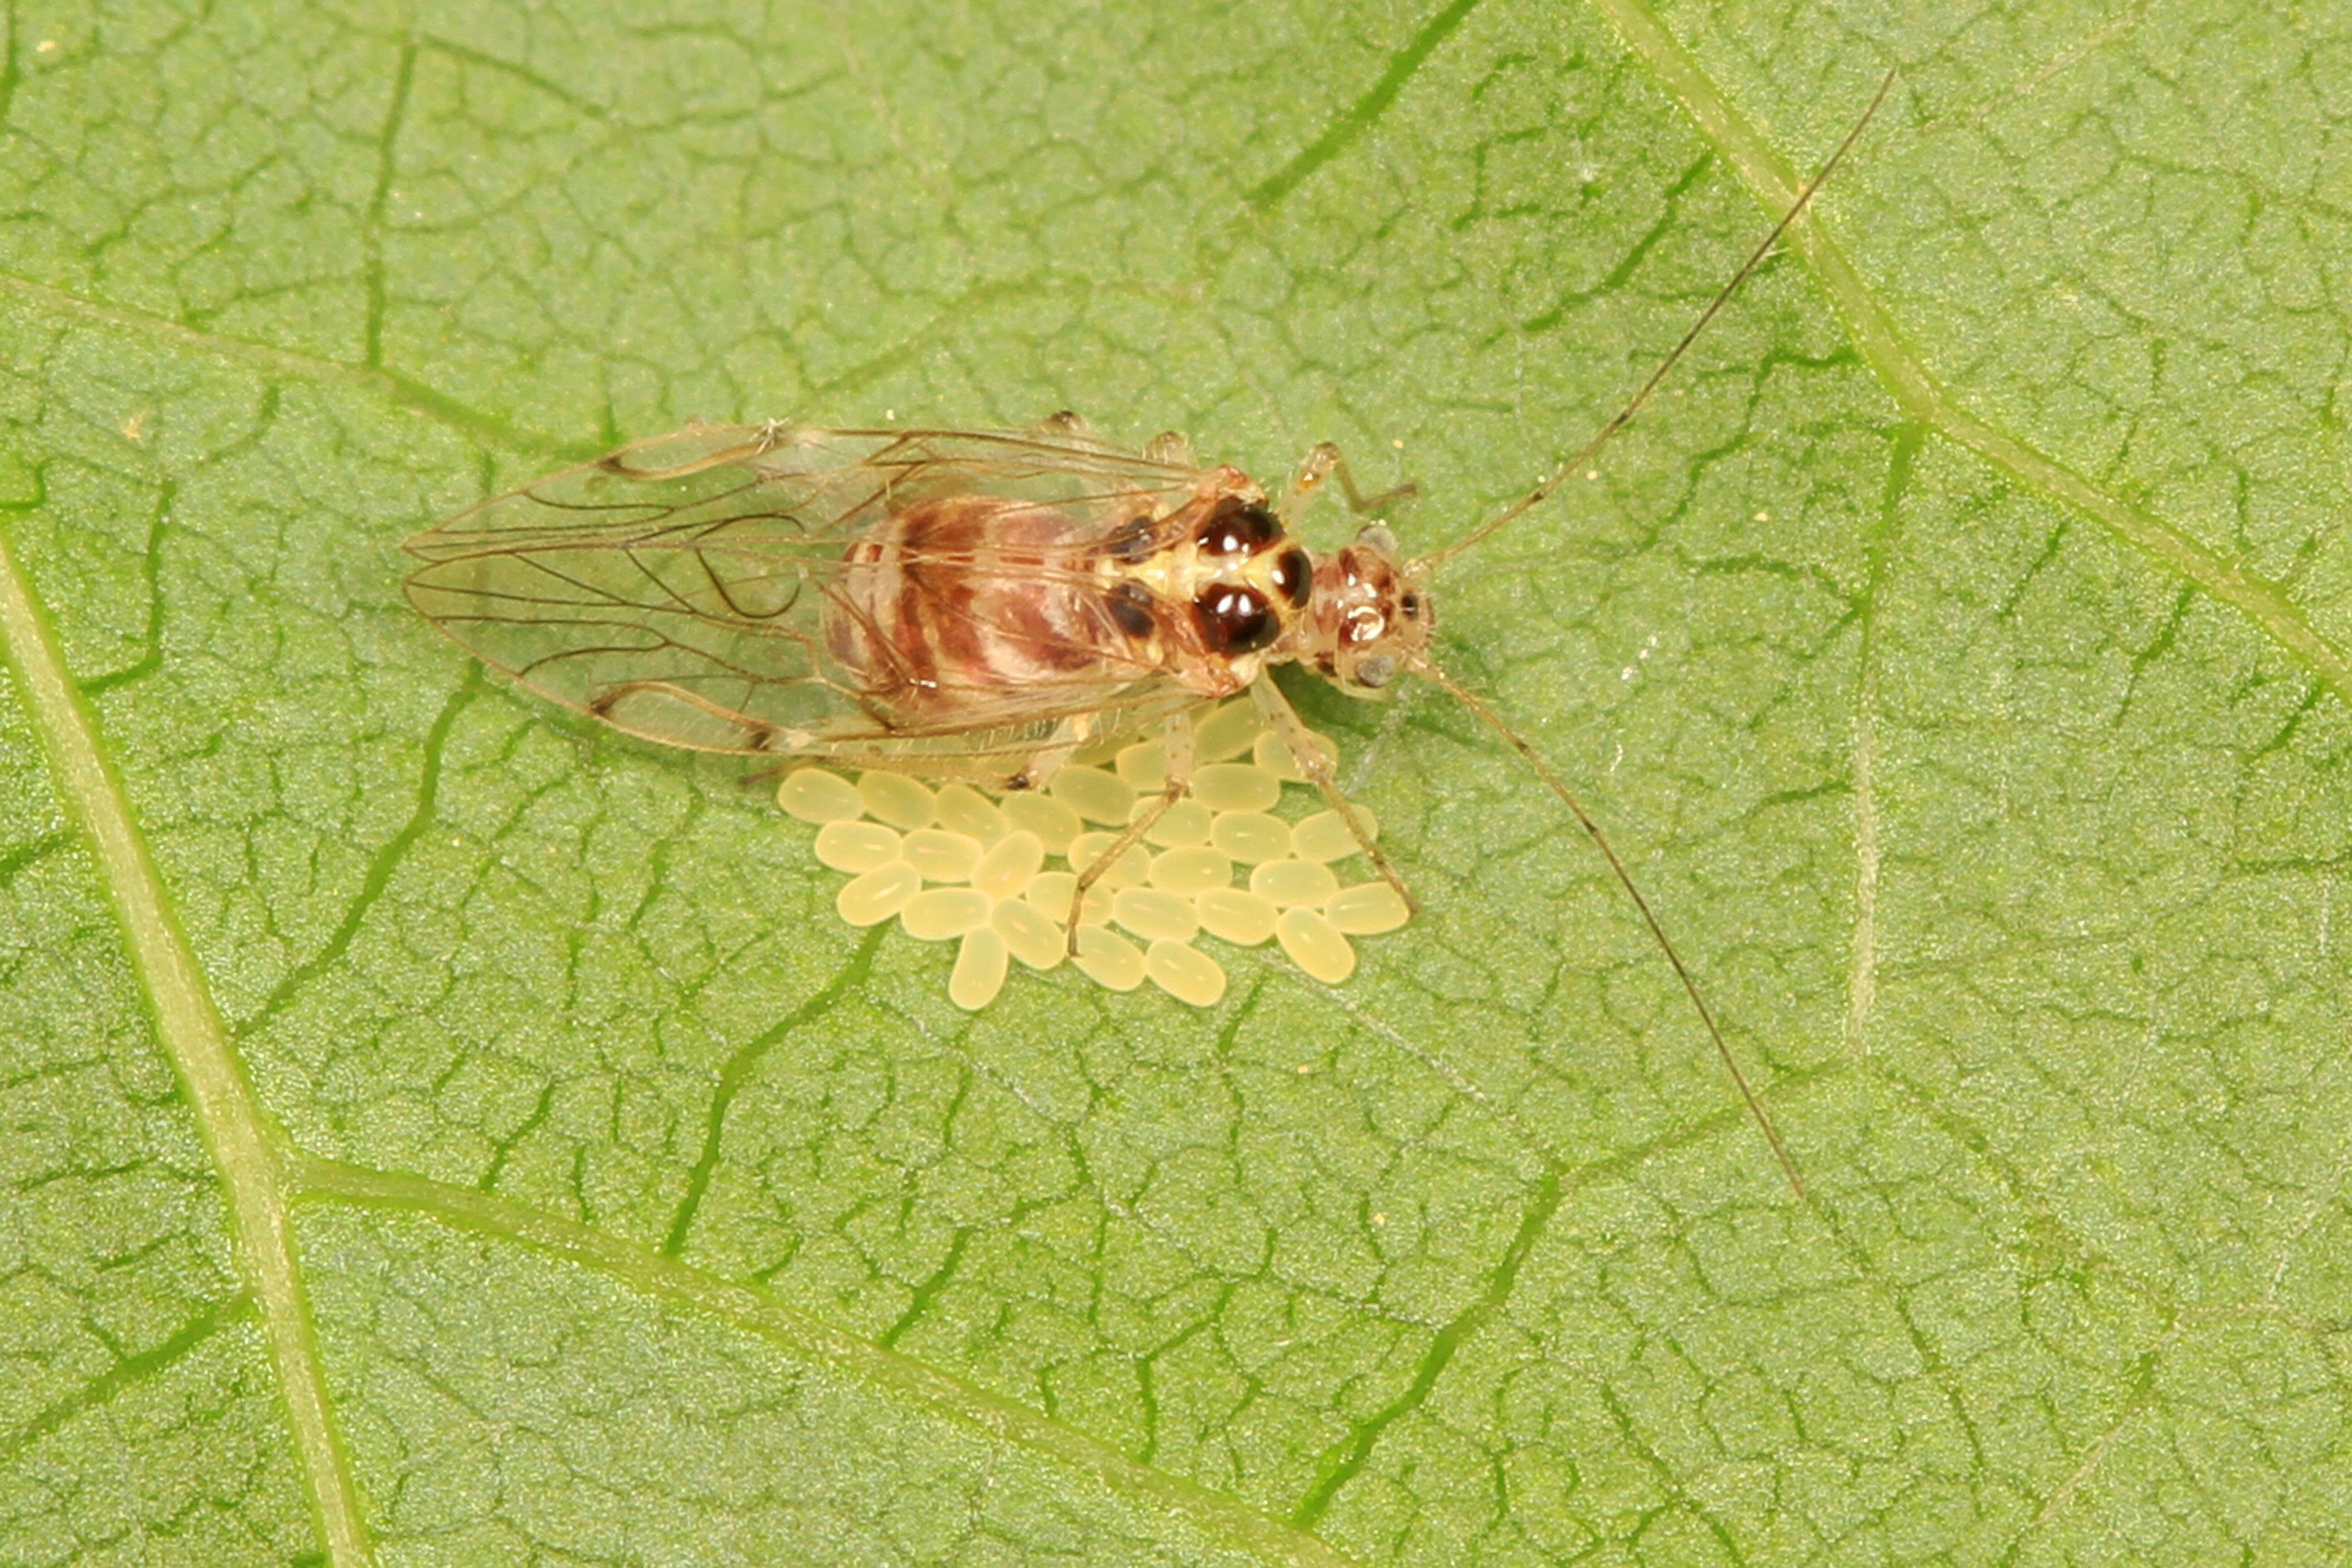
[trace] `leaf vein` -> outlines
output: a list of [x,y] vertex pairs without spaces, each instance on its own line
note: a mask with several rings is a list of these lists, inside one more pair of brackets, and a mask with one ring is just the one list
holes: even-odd
[[278,1152],[127,801],[36,598],[4,535],[0,537],[0,647],[16,674],[31,723],[47,754],[64,804],[91,844],[101,881],[122,930],[124,944],[151,1006],[157,1037],[180,1078],[225,1190],[242,1267],[259,1312],[303,1481],[317,1514],[329,1560],[338,1568],[362,1568],[372,1558],[348,1458],[331,1423],[323,1372],[312,1337]]

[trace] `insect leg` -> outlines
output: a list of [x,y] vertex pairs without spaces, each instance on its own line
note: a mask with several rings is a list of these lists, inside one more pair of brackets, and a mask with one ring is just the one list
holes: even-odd
[[1148,461],[1194,469],[1200,466],[1192,446],[1183,434],[1172,430],[1160,433],[1145,445],[1143,455]]
[[1089,889],[1181,799],[1192,784],[1195,763],[1194,737],[1188,712],[1180,711],[1167,716],[1163,733],[1164,784],[1162,791],[1102,854],[1078,874],[1073,894],[1067,925],[1067,955],[1076,957],[1084,902]]
[[1037,422],[1029,433],[1036,437],[1050,439],[1064,439],[1089,445],[1099,444],[1091,427],[1083,416],[1072,410],[1062,409]]
[[1030,792],[1045,789],[1054,775],[1068,760],[1076,748],[1069,746],[1059,746],[1032,757],[1026,764],[1003,783],[1008,791]]
[[1266,671],[1250,685],[1251,696],[1268,723],[1286,746],[1303,774],[1313,784],[1349,828],[1365,858],[1399,895],[1410,911],[1419,912],[1420,904],[1387,857],[1377,847],[1358,812],[1339,788],[1329,759],[1311,742],[1311,733]]
[[1418,493],[1418,484],[1410,481],[1369,498],[1360,490],[1338,446],[1325,441],[1311,450],[1294,474],[1278,511],[1286,526],[1295,521],[1325,480],[1337,477],[1350,510],[1360,515],[1377,511],[1396,501],[1410,498]]
[[1093,732],[1093,727],[1087,717],[1065,719],[1057,725],[1055,738],[1050,746],[1033,754],[1022,769],[1002,784],[1008,791],[1036,791],[1045,789],[1053,778]]

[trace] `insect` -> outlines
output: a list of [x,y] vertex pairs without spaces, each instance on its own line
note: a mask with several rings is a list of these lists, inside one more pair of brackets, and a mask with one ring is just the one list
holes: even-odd
[[1378,870],[1411,905],[1405,883],[1336,785],[1332,767],[1268,672],[1297,662],[1354,696],[1376,696],[1403,673],[1433,681],[1503,739],[1572,813],[1643,915],[1790,1182],[1803,1190],[1795,1165],[1663,924],[1596,823],[1548,761],[1434,660],[1430,581],[1442,564],[1538,506],[1621,430],[1804,208],[1892,88],[1891,73],[1860,121],[1650,378],[1581,450],[1515,504],[1433,554],[1410,559],[1378,521],[1320,561],[1290,535],[1289,524],[1335,479],[1359,510],[1370,510],[1334,446],[1313,450],[1277,496],[1232,467],[1202,467],[1181,436],[1162,435],[1136,455],[1108,445],[1066,414],[1025,433],[693,424],[478,504],[406,542],[425,563],[406,582],[409,600],[457,644],[534,692],[638,738],[687,749],[908,773],[1010,790],[1042,787],[1080,746],[1107,735],[1158,732],[1165,753],[1165,786],[1076,883],[1067,929],[1075,951],[1087,889],[1181,798],[1194,769],[1191,709],[1246,692]]

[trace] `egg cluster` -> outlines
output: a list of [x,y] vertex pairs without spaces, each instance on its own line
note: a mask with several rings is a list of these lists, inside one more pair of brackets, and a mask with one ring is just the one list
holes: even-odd
[[[959,783],[934,789],[902,774],[870,771],[853,780],[814,767],[792,772],[779,786],[782,809],[819,826],[814,849],[819,861],[851,877],[835,900],[842,919],[862,928],[894,918],[916,940],[960,942],[948,995],[963,1009],[983,1008],[1003,988],[1011,959],[1042,971],[1065,961],[1069,911],[1079,871],[1095,864],[1165,787],[1161,745],[1144,742],[1079,757],[1055,773],[1045,791],[991,795]],[[1393,931],[1409,918],[1404,901],[1381,879],[1343,885],[1332,866],[1361,852],[1345,820],[1328,809],[1291,820],[1276,814],[1285,785],[1307,783],[1253,704],[1240,700],[1206,711],[1196,726],[1196,766],[1189,791],[1088,889],[1073,964],[1110,990],[1131,991],[1148,980],[1181,1001],[1206,1007],[1223,996],[1227,975],[1215,959],[1192,944],[1200,932],[1242,947],[1275,941],[1305,973],[1330,984],[1348,978],[1357,963],[1349,937]],[[1370,813],[1358,806],[1369,832],[1378,833]]]

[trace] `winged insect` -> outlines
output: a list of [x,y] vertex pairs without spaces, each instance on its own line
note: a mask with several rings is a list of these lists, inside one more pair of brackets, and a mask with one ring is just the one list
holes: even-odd
[[[671,746],[856,769],[858,810],[905,834],[898,858],[861,872],[841,897],[850,920],[901,919],[910,931],[962,942],[952,988],[969,999],[992,994],[1018,940],[1042,957],[1045,939],[998,926],[1002,900],[933,875],[953,852],[916,839],[943,801],[914,780],[982,788],[1058,804],[1106,830],[1067,841],[1067,883],[1035,873],[1022,897],[1049,888],[1066,953],[1103,983],[1132,987],[1147,977],[1197,999],[1221,987],[1179,950],[1177,915],[1125,889],[1151,876],[1146,847],[1181,803],[1240,805],[1266,787],[1203,755],[1193,710],[1244,695],[1300,776],[1326,797],[1332,819],[1409,913],[1412,895],[1270,671],[1297,662],[1352,695],[1376,696],[1404,673],[1436,683],[1517,752],[1588,835],[1638,910],[1792,1184],[1802,1186],[1793,1162],[1649,900],[1556,768],[1435,660],[1431,580],[1445,563],[1541,505],[1626,425],[1810,202],[1892,88],[1891,72],[1861,120],[1654,373],[1582,448],[1514,504],[1431,554],[1410,559],[1379,521],[1318,560],[1288,527],[1332,479],[1360,512],[1375,510],[1331,444],[1312,450],[1277,497],[1233,466],[1204,467],[1174,433],[1126,453],[1064,413],[1026,432],[692,424],[480,503],[406,542],[424,563],[406,583],[412,604],[467,650],[534,692],[631,735]],[[1332,882],[1259,865],[1247,896],[1276,906],[1275,934],[1304,969],[1331,977],[1352,966]],[[1145,789],[1075,761],[1086,749],[1124,737],[1158,750]],[[1256,904],[1194,893],[1192,919],[1255,931]],[[786,782],[785,795],[843,800],[846,783]],[[1141,953],[1106,923],[1160,932]],[[1098,886],[1110,890],[1107,921],[1088,919]]]

